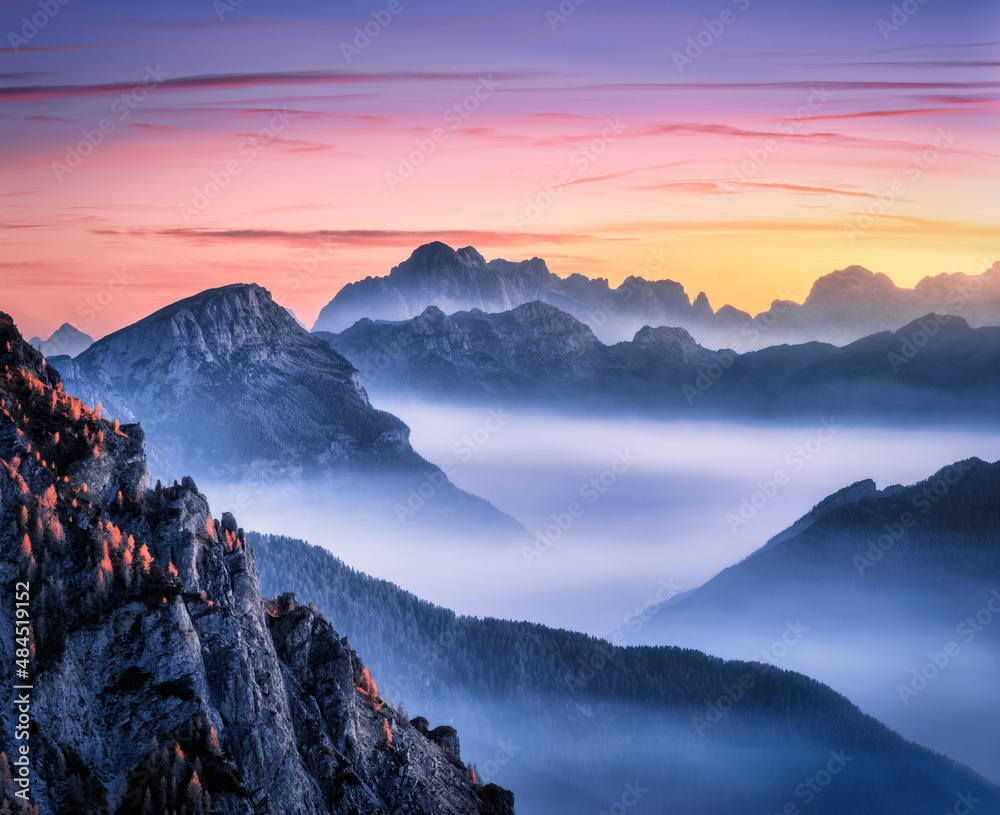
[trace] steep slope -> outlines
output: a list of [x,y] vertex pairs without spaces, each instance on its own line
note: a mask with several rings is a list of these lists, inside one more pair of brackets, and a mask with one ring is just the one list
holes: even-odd
[[408,445],[408,429],[397,418],[371,407],[357,372],[347,361],[311,337],[259,286],[241,284],[210,290],[175,303],[99,341],[71,364],[62,366],[67,389],[91,400],[123,420],[137,420],[181,471],[235,468],[257,463],[274,464],[287,458],[287,450],[295,450],[295,465],[307,467],[416,467],[423,464]]
[[[1000,668],[1000,629],[993,620],[1000,615],[1000,462],[989,464],[974,458],[948,466],[918,484],[878,489],[872,480],[857,483],[828,498],[749,557],[663,609],[642,633],[646,642],[681,643],[733,656],[771,643],[791,619],[809,630],[806,644],[789,650],[785,665],[812,674],[862,703],[865,708],[909,737],[923,740],[996,777],[1000,754],[994,735],[1000,725],[1000,695],[993,677]],[[735,530],[746,524],[753,511],[750,501],[727,519]]]
[[[247,533],[257,555],[265,588],[286,583],[338,622],[354,641],[372,646],[368,654],[388,692],[441,717],[444,706],[477,754],[491,757],[479,767],[481,778],[492,779],[515,791],[521,813],[555,815],[607,810],[639,796],[643,811],[705,815],[779,812],[789,801],[812,813],[866,813],[892,815],[950,810],[960,789],[982,799],[984,812],[1000,805],[996,789],[946,760],[907,743],[820,683],[764,663],[729,662],[681,648],[620,647],[583,635],[527,623],[461,617],[347,567],[324,550],[291,539]],[[822,794],[808,795],[807,782],[821,776],[828,766],[836,770],[836,783],[822,783]],[[849,757],[845,767],[831,764],[831,755]],[[628,640],[635,632],[621,630],[614,641]]]
[[80,331],[69,323],[65,323],[46,340],[36,337],[32,338],[29,343],[33,347],[47,357],[62,355],[73,357],[77,356],[88,348],[94,343],[94,339],[87,334]]
[[[645,325],[684,327],[703,345],[712,348],[735,348],[741,352],[784,343],[820,341],[843,345],[880,331],[892,331],[928,312],[960,315],[976,326],[1000,325],[1000,264],[994,264],[978,275],[944,274],[921,280],[913,290],[896,287],[889,278],[855,265],[819,278],[803,304],[776,298],[770,309],[754,317],[727,304],[715,312],[703,292],[692,301],[681,284],[668,280],[649,280],[638,274],[628,276],[620,286],[612,288],[606,279],[590,279],[576,273],[564,279],[550,272],[540,258],[514,263],[503,260],[486,261],[473,247],[456,250],[437,242],[416,248],[410,258],[392,269],[388,275],[347,284],[321,312],[312,330],[340,334],[361,319],[402,321],[414,318],[433,305],[448,313],[475,309],[501,313],[537,299],[566,312],[591,327],[605,343],[627,340]],[[654,252],[642,272],[662,270],[666,258]]]
[[[388,517],[390,528],[400,532],[395,507],[405,507],[409,493],[430,481],[436,498],[413,526],[454,522],[460,528],[490,528],[517,535],[519,526],[486,502],[456,489],[441,470],[418,455],[409,444],[409,428],[397,418],[372,406],[356,369],[325,343],[310,335],[262,287],[241,284],[210,290],[174,304],[99,341],[77,359],[53,358],[69,392],[125,421],[141,421],[150,441],[154,476],[170,480],[187,473],[210,486],[222,486],[236,494],[232,502],[242,509],[249,493],[259,494],[258,505],[278,492],[265,488],[268,484],[313,494],[317,507],[327,501],[355,517],[355,527],[368,527]],[[277,512],[290,503],[276,496]]]
[[0,620],[3,662],[17,674],[21,703],[0,710],[0,808],[54,815],[173,812],[190,815],[287,813],[387,815],[395,812],[512,814],[512,797],[495,786],[480,787],[460,759],[452,732],[426,731],[383,703],[365,665],[325,620],[286,594],[273,603],[263,601],[253,554],[231,514],[215,520],[193,482],[150,490],[140,426],[106,421],[65,392],[51,366],[22,340],[7,315],[0,314],[0,461],[0,584],[20,605],[8,604]]
[[[842,580],[852,587],[850,594],[887,594],[894,586],[914,590],[924,606],[961,597],[971,584],[1000,584],[1000,464],[973,459],[956,463],[909,487],[894,485],[879,491],[873,481],[861,481],[825,499],[787,530],[781,533],[739,564],[728,569],[674,605],[675,609],[719,602],[741,603],[734,589],[772,596],[790,576],[825,587],[830,579]],[[740,525],[741,519],[734,516],[732,523]]]

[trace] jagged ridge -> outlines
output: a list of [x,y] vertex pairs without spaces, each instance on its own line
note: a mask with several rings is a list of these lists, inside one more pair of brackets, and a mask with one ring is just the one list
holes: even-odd
[[703,346],[744,351],[789,342],[823,341],[843,345],[879,331],[892,330],[929,312],[961,315],[977,326],[1000,325],[1000,263],[978,275],[946,274],[924,278],[912,289],[899,288],[887,277],[855,265],[818,278],[802,305],[785,297],[774,300],[770,309],[754,317],[727,304],[715,312],[703,291],[692,302],[681,284],[668,280],[649,280],[642,275],[663,270],[666,258],[660,251],[651,253],[643,270],[626,278],[619,287],[611,287],[607,279],[590,279],[576,273],[562,279],[550,271],[539,257],[513,264],[505,260],[486,261],[473,247],[456,250],[436,241],[420,247],[386,276],[372,277],[345,285],[321,312],[312,330],[339,333],[363,318],[407,321],[434,305],[447,312],[476,309],[492,312],[506,311],[536,299],[557,307],[592,327],[605,342],[617,342],[633,336],[643,325],[668,325],[688,329]]
[[[109,422],[64,391],[57,373],[22,339],[7,316],[0,314],[0,461],[0,583],[11,596],[16,582],[30,583],[32,628],[30,649],[32,805],[44,815],[176,812],[180,815],[387,813],[512,813],[512,796],[494,786],[478,787],[451,741],[430,738],[382,701],[363,663],[326,621],[286,596],[271,605],[263,601],[253,555],[231,514],[215,521],[193,481],[149,489],[141,427]],[[15,713],[7,706],[0,714],[0,777],[8,803],[15,793],[8,757],[16,756]],[[13,620],[5,613],[1,632],[4,664],[15,664]]]

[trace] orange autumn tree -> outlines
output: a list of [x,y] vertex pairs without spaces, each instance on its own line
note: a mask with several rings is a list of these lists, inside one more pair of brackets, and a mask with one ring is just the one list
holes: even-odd
[[361,673],[360,685],[356,684],[355,688],[363,697],[367,699],[375,710],[379,710],[385,705],[379,699],[379,693],[377,685],[372,677],[368,668],[364,668]]
[[138,560],[144,572],[148,573],[153,560],[153,558],[149,552],[147,545],[143,543],[138,553]]

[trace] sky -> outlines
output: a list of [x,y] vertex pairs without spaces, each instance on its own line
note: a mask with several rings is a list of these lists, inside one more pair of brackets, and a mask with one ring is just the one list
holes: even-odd
[[552,272],[622,280],[630,274],[678,280],[692,296],[705,290],[715,308],[727,303],[756,314],[777,298],[804,299],[817,276],[857,263],[909,287],[928,274],[982,272],[1000,244],[1000,145],[1000,5],[994,1],[716,0],[673,2],[586,0],[295,2],[183,0],[154,4],[85,0],[0,0],[0,309],[12,314],[26,336],[47,336],[66,320],[97,338],[199,290],[238,281],[262,284],[309,325],[345,282],[383,274],[431,239],[479,249],[488,258],[545,258]]

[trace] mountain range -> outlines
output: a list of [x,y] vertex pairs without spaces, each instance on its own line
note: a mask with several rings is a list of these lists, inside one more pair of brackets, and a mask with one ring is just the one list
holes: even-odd
[[359,512],[359,524],[372,522],[373,516],[395,520],[395,507],[406,506],[406,495],[430,481],[436,497],[419,521],[496,528],[516,534],[518,524],[482,500],[456,489],[441,470],[418,455],[409,443],[409,428],[398,418],[372,406],[357,370],[325,343],[307,333],[287,310],[275,303],[265,288],[239,284],[206,291],[168,306],[134,324],[105,337],[75,358],[52,357],[68,392],[123,422],[141,422],[149,440],[154,475],[169,481],[187,473],[206,483],[253,484],[253,492],[268,492],[262,485],[296,483],[305,491],[318,485],[347,512]]
[[[878,488],[872,480],[858,482],[829,497],[751,555],[693,591],[674,598],[643,628],[644,641],[688,645],[728,655],[749,654],[772,643],[790,620],[799,621],[809,632],[802,646],[782,648],[783,664],[833,685],[895,728],[995,775],[1000,764],[1000,750],[993,735],[1000,729],[1000,694],[994,678],[1000,667],[1000,628],[992,625],[1000,610],[1000,464],[971,459],[951,464],[918,483]],[[761,506],[782,487],[775,481],[765,482],[726,517],[734,532],[749,524]]]
[[813,416],[823,412],[887,421],[902,418],[933,421],[966,417],[993,423],[1000,394],[1000,328],[971,328],[962,317],[928,314],[894,332],[881,332],[841,347],[819,342],[778,346],[740,354],[731,350],[711,351],[700,346],[684,328],[643,326],[630,341],[605,346],[588,326],[553,306],[535,301],[496,315],[475,310],[446,316],[438,307],[428,307],[420,316],[401,322],[362,320],[339,334],[315,333],[357,366],[374,392],[433,400],[532,404],[574,410],[645,410],[661,416],[727,415],[742,418]]
[[[385,693],[441,718],[450,714],[476,754],[490,757],[479,768],[483,776],[515,791],[520,813],[555,815],[607,811],[618,803],[629,782],[640,787],[643,811],[687,814],[780,812],[788,802],[812,813],[904,813],[949,811],[961,789],[994,807],[992,786],[896,736],[837,693],[758,654],[747,661],[726,661],[683,648],[628,646],[530,623],[459,616],[346,566],[325,549],[288,538],[248,533],[247,540],[256,552],[264,589],[287,584],[335,621],[364,651]],[[822,793],[810,794],[809,780],[823,778]],[[617,642],[637,636],[631,629],[618,632]],[[830,757],[843,756],[840,766]]]
[[[703,291],[692,300],[681,284],[668,280],[649,280],[637,275],[628,276],[620,286],[612,287],[606,278],[591,279],[575,273],[563,279],[549,271],[543,259],[534,258],[516,263],[500,259],[487,262],[472,246],[456,250],[436,241],[420,247],[385,276],[371,277],[345,285],[321,311],[312,331],[341,333],[362,319],[397,321],[412,320],[432,305],[447,313],[477,309],[489,313],[508,311],[532,301],[542,301],[578,318],[608,344],[631,338],[643,326],[685,327],[701,344],[711,348],[732,348],[740,352],[779,344],[819,341],[843,345],[881,331],[894,331],[929,312],[961,316],[974,326],[1000,325],[1000,264],[990,261],[979,275],[945,274],[924,278],[912,289],[897,287],[888,277],[854,265],[819,278],[801,305],[786,297],[776,298],[768,310],[755,316],[726,304],[715,311]],[[651,268],[664,268],[667,258],[655,256]]]
[[697,345],[684,329],[643,328],[632,343],[604,346],[588,326],[552,306],[536,301],[497,315],[475,310],[447,316],[433,305],[414,319],[399,323],[363,319],[339,335],[320,332],[314,334],[348,357],[356,360],[370,385],[386,392],[436,396],[493,398],[498,395],[551,398],[567,391],[590,393],[613,390],[624,394],[661,389],[665,383],[678,382],[717,361],[719,356]]
[[179,815],[265,815],[271,813],[382,815],[398,812],[513,815],[513,796],[494,785],[481,785],[460,757],[458,736],[451,727],[428,728],[425,718],[412,720],[386,705],[363,662],[324,618],[285,593],[271,602],[262,598],[254,557],[232,514],[215,520],[192,478],[176,486],[150,488],[141,426],[109,421],[67,393],[54,369],[22,339],[7,314],[0,314],[0,530],[0,581],[12,607],[4,616],[0,650],[5,665],[17,668],[16,700],[0,711],[0,810],[50,815],[124,815],[175,812]]
[[[475,285],[480,304],[503,301],[506,311],[475,307],[450,314],[433,304],[405,320],[360,318],[339,333],[309,333],[260,286],[234,285],[202,292],[104,338],[78,355],[45,359],[23,342],[7,315],[0,315],[3,405],[0,420],[0,520],[4,533],[0,576],[12,595],[18,581],[36,587],[32,636],[42,812],[279,812],[279,799],[302,812],[512,812],[511,787],[524,814],[644,808],[681,813],[788,811],[789,804],[815,813],[947,811],[966,793],[1000,808],[1000,790],[967,768],[904,739],[854,706],[845,695],[912,738],[989,771],[997,755],[990,743],[1000,698],[990,684],[1000,663],[994,629],[961,627],[1000,598],[996,500],[1000,464],[961,461],[912,488],[859,482],[832,496],[743,562],[661,608],[630,637],[609,642],[529,623],[462,617],[351,569],[325,551],[292,538],[244,533],[229,512],[214,520],[192,474],[214,498],[229,484],[256,523],[262,506],[317,519],[318,540],[333,551],[352,544],[408,540],[413,514],[436,543],[450,539],[462,547],[426,551],[463,557],[495,530],[518,540],[524,530],[485,501],[462,492],[411,447],[407,425],[372,405],[362,381],[376,394],[627,413],[794,419],[822,414],[887,422],[994,422],[1000,379],[1000,328],[974,328],[961,316],[923,312],[906,325],[849,342],[707,349],[691,334],[750,318],[688,297],[670,281],[629,283],[649,310],[671,324],[640,324],[629,339],[605,345],[609,324],[587,312],[597,331],[573,314],[596,281],[555,279],[538,259],[513,265],[437,244],[422,248],[380,283],[383,299],[410,308],[393,290],[444,291],[451,308]],[[810,329],[850,332],[963,281],[922,282],[913,297],[853,268],[817,281],[812,304],[775,304],[775,320],[750,324],[770,343],[800,320]],[[882,292],[881,305],[858,318],[832,317],[836,301],[854,316],[852,279]],[[15,756],[17,722],[8,710],[2,716],[5,756]],[[17,768],[0,760],[0,789],[13,801]],[[562,307],[527,297],[531,282],[549,299],[565,295]],[[729,519],[736,526],[757,508],[755,495]],[[484,762],[465,765],[452,724],[461,726],[466,753]],[[368,279],[343,301],[362,308]],[[940,720],[962,723],[953,739],[942,739]],[[149,488],[146,436],[156,475],[166,482]],[[623,331],[628,309],[603,307]],[[697,312],[703,329],[683,327],[681,317]],[[780,484],[758,484],[765,504]],[[972,297],[953,310],[974,318]],[[986,303],[991,278],[976,279]],[[13,626],[5,655],[14,665]],[[409,718],[403,702],[429,717]],[[363,663],[340,633],[367,655]]]

